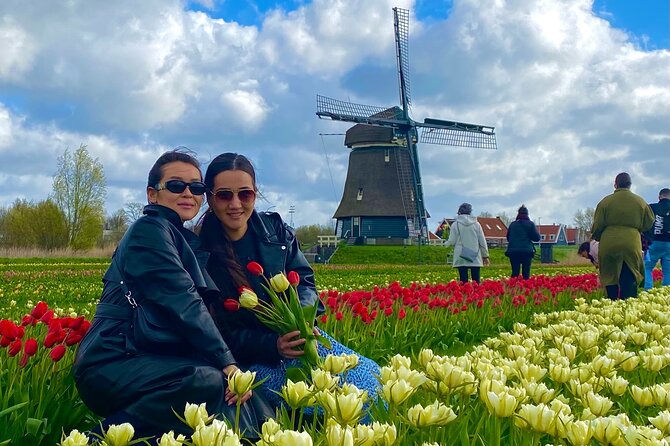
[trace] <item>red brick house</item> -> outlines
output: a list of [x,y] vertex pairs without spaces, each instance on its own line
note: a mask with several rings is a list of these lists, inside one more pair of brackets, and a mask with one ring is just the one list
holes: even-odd
[[[506,237],[507,231],[507,227],[501,219],[497,217],[476,217],[481,226],[488,246],[505,246],[507,243]],[[438,230],[445,223],[450,227],[456,219],[450,218],[445,218],[438,226]]]

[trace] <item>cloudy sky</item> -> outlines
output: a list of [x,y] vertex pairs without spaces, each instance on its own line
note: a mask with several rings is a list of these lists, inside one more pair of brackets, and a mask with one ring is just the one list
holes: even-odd
[[392,17],[392,6],[411,9],[410,66],[414,120],[430,117],[495,126],[499,150],[491,151],[424,145],[418,146],[431,229],[444,216],[452,216],[462,201],[473,203],[474,212],[513,213],[524,202],[535,221],[571,223],[576,210],[594,205],[611,190],[615,174],[625,170],[632,174],[634,191],[653,202],[660,187],[670,187],[670,60],[667,0],[380,0],[239,0],[141,0],[1,0],[0,11],[0,206],[8,206],[19,197],[39,202],[50,194],[57,156],[84,143],[103,165],[108,182],[107,213],[112,213],[128,202],[145,201],[146,174],[159,154],[177,145],[195,150],[204,164],[223,151],[237,151],[250,157],[257,166],[259,185],[265,198],[256,208],[278,210],[289,221],[289,206],[295,207],[294,226],[329,222],[342,194],[349,154],[341,136],[322,135],[345,132],[348,125],[315,117],[315,94],[381,106],[398,104]]

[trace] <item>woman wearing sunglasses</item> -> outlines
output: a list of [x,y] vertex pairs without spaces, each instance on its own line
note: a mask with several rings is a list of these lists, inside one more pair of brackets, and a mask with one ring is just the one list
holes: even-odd
[[[233,422],[237,397],[227,389],[227,376],[238,370],[236,361],[209,313],[202,299],[218,295],[218,290],[203,268],[207,260],[196,256],[193,249],[197,247],[197,236],[183,227],[183,223],[194,218],[200,210],[205,190],[198,161],[185,151],[175,150],[164,154],[156,161],[148,176],[147,196],[149,204],[144,210],[144,215],[129,228],[114,254],[111,265],[103,278],[104,287],[91,328],[79,346],[74,366],[75,381],[82,399],[93,412],[106,418],[101,427],[129,422],[135,427],[135,437],[156,436],[171,430],[188,435],[194,433],[172,412],[183,413],[186,403],[205,403],[209,414],[219,414]],[[252,435],[259,430],[261,410],[269,406],[255,393],[251,402],[242,405],[242,428]],[[139,307],[152,318],[150,332],[144,336],[133,329]],[[155,340],[153,334],[159,335],[171,339],[162,344]],[[252,392],[248,392],[239,398],[243,403],[252,398]],[[262,415],[272,415],[271,410]]]
[[[248,272],[245,267],[251,260],[261,264],[267,277],[282,272],[296,271],[300,278],[297,290],[302,306],[312,305],[319,300],[312,269],[302,253],[294,232],[277,213],[254,211],[257,192],[255,169],[247,158],[236,153],[225,153],[215,158],[207,168],[204,182],[207,188],[208,209],[199,223],[199,233],[203,249],[210,253],[207,270],[220,290],[222,299],[238,297],[240,286],[251,287],[259,298],[269,302],[270,298],[261,286],[262,279]],[[279,391],[286,381],[285,366],[303,353],[300,347],[306,340],[299,337],[299,332],[275,333],[258,321],[253,313],[244,309],[226,309],[221,302],[210,307],[226,341],[241,365],[257,372],[257,380],[268,378],[262,385],[266,399],[278,406],[282,400],[274,391]],[[375,375],[379,375],[379,366],[371,360],[359,355],[359,365],[347,373],[347,381],[369,392],[370,396],[376,395],[378,384]],[[320,357],[329,354],[355,353],[322,332],[332,342],[333,350],[318,347]],[[319,315],[325,311],[320,302]]]

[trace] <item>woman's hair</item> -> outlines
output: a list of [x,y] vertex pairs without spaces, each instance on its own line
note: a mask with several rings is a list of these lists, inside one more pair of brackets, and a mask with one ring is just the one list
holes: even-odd
[[[237,289],[242,286],[250,286],[243,268],[237,261],[232,244],[222,227],[221,223],[212,209],[208,208],[198,223],[196,230],[199,234],[202,247],[214,254],[216,260],[222,262]],[[209,194],[213,193],[215,177],[222,172],[232,170],[242,170],[251,176],[254,190],[257,190],[255,170],[249,159],[243,155],[235,153],[223,153],[212,160],[206,171],[204,182]]]
[[521,205],[521,206],[518,210],[516,220],[523,219],[529,219],[528,214],[529,216],[529,213],[527,208],[525,205]]
[[147,186],[153,188],[159,183],[163,175],[163,166],[173,162],[182,162],[190,164],[197,168],[200,173],[200,162],[194,157],[195,153],[188,148],[180,146],[170,151],[163,153],[154,164],[149,172]]
[[472,205],[468,203],[463,203],[459,206],[458,210],[458,214],[461,215],[470,215],[472,211]]
[[206,171],[204,182],[211,193],[214,187],[214,178],[221,172],[232,170],[240,170],[245,172],[251,176],[252,180],[252,184],[255,190],[257,189],[256,184],[256,179],[255,170],[251,162],[243,155],[235,153],[223,153],[212,160]]
[[583,252],[591,253],[590,252],[590,244],[588,241],[580,244],[578,250],[578,254],[580,254]]

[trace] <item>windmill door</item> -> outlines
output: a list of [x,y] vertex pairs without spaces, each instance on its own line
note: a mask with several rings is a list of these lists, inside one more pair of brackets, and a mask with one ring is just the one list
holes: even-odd
[[360,217],[353,217],[352,220],[352,236],[355,237],[359,237],[360,235]]

